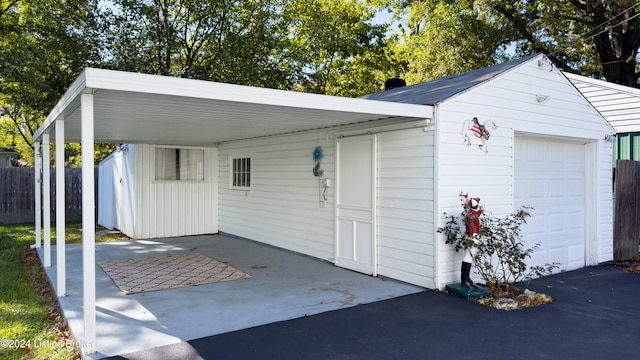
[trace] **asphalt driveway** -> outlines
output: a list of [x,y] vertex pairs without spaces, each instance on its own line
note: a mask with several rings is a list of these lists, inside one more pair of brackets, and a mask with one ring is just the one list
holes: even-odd
[[640,357],[640,274],[623,272],[625,266],[603,265],[559,274],[536,280],[521,286],[553,296],[554,302],[539,307],[506,312],[489,308],[435,291],[428,291],[373,303],[223,334],[120,356],[111,359],[631,359]]

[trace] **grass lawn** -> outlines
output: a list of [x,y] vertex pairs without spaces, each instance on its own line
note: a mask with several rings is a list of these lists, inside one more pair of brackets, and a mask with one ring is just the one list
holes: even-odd
[[[75,341],[69,332],[58,305],[56,297],[42,268],[35,250],[29,248],[35,241],[34,224],[23,224],[0,225],[0,359],[75,359],[80,358],[78,351],[71,346]],[[81,243],[81,224],[73,223],[66,226],[66,243]],[[96,241],[113,241],[122,239],[122,235],[112,234],[101,237],[96,236]],[[55,244],[55,227],[51,227],[52,244]]]

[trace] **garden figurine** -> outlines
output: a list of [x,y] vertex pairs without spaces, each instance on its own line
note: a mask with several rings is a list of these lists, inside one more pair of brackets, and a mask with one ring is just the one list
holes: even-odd
[[[484,211],[484,205],[480,206],[480,198],[469,198],[465,204],[465,212],[464,216],[465,228],[469,243],[477,244],[477,239],[480,232],[480,228],[481,222],[480,218]],[[470,246],[466,252],[461,267],[461,286],[467,288],[477,288],[470,278],[470,271],[473,260],[473,256],[475,255],[475,246]]]

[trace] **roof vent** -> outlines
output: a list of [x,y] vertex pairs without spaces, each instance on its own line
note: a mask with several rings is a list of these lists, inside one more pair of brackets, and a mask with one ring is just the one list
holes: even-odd
[[385,81],[385,91],[406,86],[406,81],[402,79],[398,78],[393,78]]

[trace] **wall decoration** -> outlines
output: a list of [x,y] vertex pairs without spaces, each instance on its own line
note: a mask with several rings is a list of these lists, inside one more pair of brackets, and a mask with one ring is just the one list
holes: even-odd
[[483,151],[486,155],[488,152],[488,142],[490,138],[490,133],[489,129],[497,129],[498,127],[494,121],[489,119],[480,124],[480,122],[477,117],[473,117],[473,118],[464,122],[463,126],[462,135],[465,143],[469,146],[477,144],[479,149]]
[[315,161],[315,165],[313,169],[313,172],[314,176],[318,177],[322,177],[323,175],[323,169],[320,168],[320,163],[323,156],[322,149],[319,145],[314,149],[313,154],[313,160]]
[[329,185],[328,179],[322,179],[324,173],[323,169],[320,168],[321,164],[321,160],[323,156],[322,148],[318,145],[313,152],[313,158],[315,165],[313,168],[313,175],[318,178],[319,188],[319,204],[320,208],[324,208],[324,204],[327,199],[327,192]]

